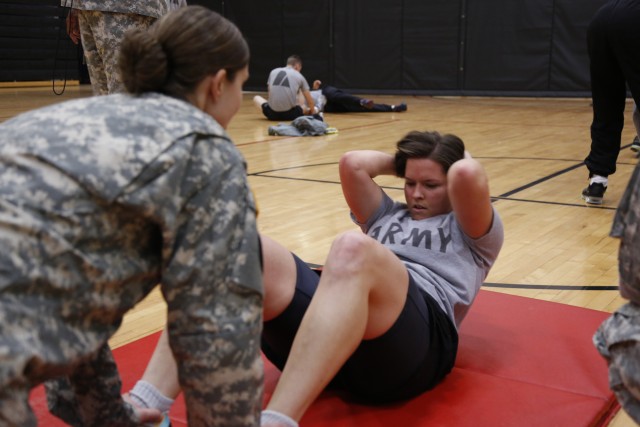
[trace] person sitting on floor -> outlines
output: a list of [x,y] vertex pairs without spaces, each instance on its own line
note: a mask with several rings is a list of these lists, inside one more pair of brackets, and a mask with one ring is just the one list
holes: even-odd
[[[458,348],[458,330],[502,246],[504,235],[501,219],[491,203],[487,176],[482,166],[467,153],[460,138],[435,132],[410,132],[398,142],[395,155],[369,150],[347,152],[341,157],[339,165],[341,184],[353,220],[363,231],[346,231],[334,239],[320,276],[302,260],[268,237],[261,235],[265,292],[263,317],[262,350],[267,357],[282,373],[268,406],[262,413],[261,426],[295,426],[307,409],[327,386],[343,390],[364,402],[385,403],[409,399],[437,386],[453,368]],[[154,406],[166,411],[179,392],[175,366],[163,333],[146,371],[127,397],[142,407]],[[405,203],[393,201],[373,179],[382,175],[393,175],[404,179]]]
[[[320,111],[315,107],[307,80],[301,73],[302,67],[302,59],[297,55],[291,55],[287,60],[286,66],[273,69],[270,73],[267,83],[268,93],[268,100],[258,95],[254,96],[253,101],[257,109],[262,112],[268,120],[277,121],[290,121],[304,115],[316,115]],[[305,101],[299,102],[299,95]]]

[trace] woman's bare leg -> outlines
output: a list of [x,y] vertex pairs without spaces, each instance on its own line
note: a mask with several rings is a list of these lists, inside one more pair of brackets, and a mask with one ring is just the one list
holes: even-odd
[[[372,239],[359,232],[349,232],[340,236],[334,241],[321,277],[320,283],[294,341],[289,358],[269,405],[269,409],[285,414],[296,420],[300,419],[306,410],[337,372],[363,339],[371,339],[381,335],[392,326],[405,304],[408,282],[407,270],[394,254]],[[262,236],[264,263],[264,319],[269,320],[280,314],[290,303],[295,290],[296,268],[293,257],[289,251],[268,237]],[[142,379],[154,385],[167,397],[175,398],[179,392],[177,370],[164,331]]]
[[253,102],[255,106],[260,113],[262,113],[262,105],[265,103],[267,103],[267,101],[264,97],[257,95],[253,97]]
[[181,390],[178,381],[178,374],[175,360],[169,346],[167,329],[165,328],[162,332],[153,354],[147,366],[143,375],[142,380],[153,384],[159,392],[171,399],[175,399]]
[[263,320],[268,321],[276,317],[284,311],[292,301],[295,290],[297,276],[296,265],[293,256],[290,251],[283,246],[267,236],[261,235],[261,239],[263,259],[263,281],[264,285]]
[[297,421],[339,370],[363,339],[370,339],[380,336],[392,326],[405,304],[408,284],[408,274],[405,267],[394,254],[374,240],[359,232],[346,232],[334,241],[322,273],[318,288],[304,317],[294,341],[288,360],[267,409],[287,415]]

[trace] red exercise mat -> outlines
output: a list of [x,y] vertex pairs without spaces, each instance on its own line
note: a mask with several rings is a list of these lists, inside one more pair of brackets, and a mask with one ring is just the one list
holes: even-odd
[[[606,363],[592,346],[592,335],[608,313],[533,299],[482,290],[462,326],[460,333],[460,347],[455,367],[445,381],[433,390],[405,403],[380,407],[371,407],[348,402],[329,392],[324,392],[310,408],[301,421],[301,427],[380,427],[384,426],[509,427],[579,427],[606,426],[620,407],[609,389]],[[114,350],[123,379],[124,390],[128,390],[141,375],[160,335],[154,334]],[[32,393],[31,402],[43,426],[54,427],[65,425],[48,413],[41,386]],[[187,426],[184,403],[180,397],[171,411],[172,427]],[[266,361],[265,402],[269,399],[279,376],[278,370]]]

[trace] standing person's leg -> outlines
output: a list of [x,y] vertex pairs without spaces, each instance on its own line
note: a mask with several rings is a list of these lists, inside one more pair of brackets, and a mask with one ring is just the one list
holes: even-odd
[[588,37],[588,43],[590,59],[590,68],[593,104],[593,119],[591,127],[591,134],[592,140],[591,151],[585,161],[590,172],[605,177],[616,172],[616,162],[620,148],[621,134],[624,122],[624,110],[626,99],[626,87],[624,75],[609,46],[608,35],[611,26],[608,8],[605,8],[589,28]]
[[134,14],[113,13],[103,12],[100,27],[94,30],[95,41],[103,61],[104,72],[107,82],[108,93],[114,93],[125,91],[118,67],[118,62],[120,46],[126,32],[137,29],[148,29],[156,20],[156,18]]
[[[364,339],[371,339],[381,336],[394,324],[405,304],[409,280],[406,268],[393,253],[373,239],[359,232],[347,232],[338,237],[333,243],[316,292],[298,330],[283,372],[267,409],[299,420],[309,406],[326,386]],[[267,423],[263,421],[263,425],[277,425]]]
[[587,37],[590,60],[590,68],[593,108],[593,119],[591,127],[591,149],[584,162],[589,170],[590,184],[583,192],[583,196],[588,203],[601,204],[603,195],[607,185],[607,176],[616,172],[616,163],[621,143],[621,135],[624,122],[624,111],[626,99],[626,88],[625,79],[619,64],[615,60],[608,41],[608,36],[611,26],[611,9],[609,3],[599,10],[589,27]]
[[640,111],[638,108],[637,104],[634,103],[634,107],[633,116],[632,116],[636,132],[636,134],[632,142],[631,149],[636,152],[640,152]]
[[102,57],[99,51],[94,33],[99,26],[101,16],[101,12],[78,10],[78,20],[81,36],[82,45],[86,61],[93,93],[95,95],[104,95],[108,94],[108,85]]
[[640,151],[640,144],[638,141],[638,135],[640,135],[640,111],[637,109],[640,104],[640,28],[637,24],[640,17],[640,5],[634,4],[622,9],[616,15],[616,23],[617,31],[612,35],[613,47],[616,57],[620,65],[629,89],[634,99],[634,109],[632,117],[636,133],[631,149],[635,151]]

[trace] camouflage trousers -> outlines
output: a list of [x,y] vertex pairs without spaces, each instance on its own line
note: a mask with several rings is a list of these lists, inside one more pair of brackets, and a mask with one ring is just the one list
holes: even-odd
[[596,347],[609,364],[609,378],[610,386],[623,408],[640,425],[640,250],[640,180],[640,163],[634,170],[616,212],[610,236],[621,239],[618,256],[619,278],[619,288],[621,296],[631,302],[622,306],[600,326],[593,339]]
[[617,399],[624,409],[636,422],[640,424],[640,306],[634,303],[628,303],[619,309],[600,326],[594,337],[594,343],[599,352],[607,361],[609,368],[609,384]]
[[86,10],[78,10],[78,19],[81,35],[82,44],[94,95],[104,95],[110,93],[123,92],[124,90],[118,67],[118,57],[120,45],[125,33],[130,30],[138,28],[145,29],[152,25],[156,20],[156,18],[134,14],[127,14]]

